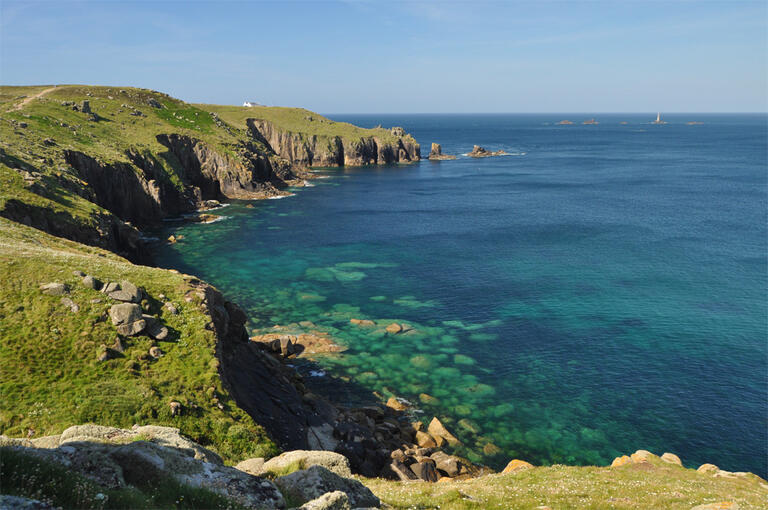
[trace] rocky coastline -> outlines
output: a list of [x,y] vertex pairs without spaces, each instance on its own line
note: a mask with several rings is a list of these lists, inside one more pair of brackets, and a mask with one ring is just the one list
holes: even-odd
[[[75,423],[55,436],[12,438],[0,436],[3,461],[14,455],[14,462],[40,461],[54,464],[93,483],[89,504],[100,509],[107,491],[170,482],[214,492],[247,508],[324,508],[381,507],[381,500],[358,479],[364,477],[438,486],[465,483],[493,473],[490,469],[450,453],[459,440],[435,415],[427,425],[413,417],[409,404],[393,396],[386,401],[372,394],[369,406],[346,407],[314,393],[290,362],[296,357],[344,350],[320,330],[293,335],[278,329],[249,338],[246,314],[217,289],[193,276],[167,269],[178,281],[166,290],[151,292],[149,283],[135,278],[116,278],[78,265],[85,256],[70,257],[54,278],[38,282],[31,300],[52,299],[57,311],[75,315],[88,305],[102,310],[89,316],[90,326],[107,323],[114,341],[98,344],[88,355],[107,380],[111,370],[122,370],[136,376],[148,373],[170,343],[178,341],[170,322],[201,317],[200,326],[214,336],[215,355],[210,366],[245,418],[263,427],[285,453],[272,458],[252,457],[228,467],[211,448],[194,442],[173,427],[158,426],[145,419],[130,428]],[[25,190],[40,198],[59,197],[65,189],[69,200],[83,199],[100,207],[87,223],[35,203],[18,199],[4,200],[0,212],[5,218],[79,243],[103,248],[134,261],[151,264],[139,231],[170,217],[207,210],[228,199],[255,199],[278,195],[309,177],[308,167],[418,162],[420,145],[400,128],[392,128],[389,138],[309,137],[283,130],[268,121],[249,120],[247,133],[222,146],[187,131],[154,133],[152,150],[137,144],[111,159],[57,142],[43,144],[46,156],[58,170],[50,171],[48,160],[0,148],[0,161]],[[641,449],[631,456],[618,457],[609,468],[618,472],[684,469],[675,454],[654,455]],[[730,473],[708,463],[699,468],[698,475],[753,484],[765,492],[766,482],[749,473]],[[94,97],[75,110],[65,104],[68,114],[88,115],[82,122],[95,123],[110,116]],[[172,399],[163,404],[168,418],[195,416],[201,411],[197,402]],[[130,97],[153,110],[171,109],[164,96],[144,91]],[[211,406],[222,411],[229,405],[214,386],[197,388]],[[502,472],[512,477],[540,469],[521,459],[512,459]],[[433,144],[429,159],[450,159],[437,144]],[[174,104],[173,122],[193,118]],[[503,156],[475,146],[471,157]],[[93,257],[118,265],[109,253],[94,252]],[[393,335],[403,331],[403,324],[391,323],[385,329]],[[213,117],[215,125],[229,133],[236,130]],[[139,357],[121,360],[131,350]],[[352,319],[351,323],[365,325],[366,319]],[[173,290],[181,299],[165,297]],[[17,122],[14,133],[25,133]]]
[[436,143],[432,143],[430,152],[428,158],[429,160],[434,161],[448,160],[452,160],[456,159],[456,155],[451,155],[443,154],[441,145]]

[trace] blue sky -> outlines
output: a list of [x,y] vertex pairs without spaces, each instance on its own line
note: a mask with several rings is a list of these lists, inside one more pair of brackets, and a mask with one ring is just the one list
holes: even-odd
[[371,112],[727,112],[768,110],[768,1],[695,2],[629,1],[444,2],[351,0],[341,1],[224,2],[24,1],[0,0],[0,84],[79,83],[145,87],[160,90],[187,101],[238,104],[247,98],[267,104],[299,106],[327,113]]

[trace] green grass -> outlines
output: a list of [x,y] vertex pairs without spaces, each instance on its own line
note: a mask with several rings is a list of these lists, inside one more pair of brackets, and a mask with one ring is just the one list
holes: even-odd
[[170,478],[155,478],[151,480],[133,481],[132,486],[119,489],[111,489],[100,486],[94,481],[72,472],[63,465],[46,461],[10,448],[0,448],[0,486],[3,494],[25,497],[42,501],[64,509],[163,509],[167,508],[188,509],[238,509],[243,507],[220,495],[207,490],[183,485]]
[[494,509],[533,509],[546,505],[553,509],[611,509],[644,510],[649,509],[688,510],[699,504],[726,501],[738,502],[742,510],[768,508],[768,489],[760,486],[760,481],[752,478],[742,479],[718,478],[675,465],[629,465],[618,468],[562,466],[540,467],[516,473],[491,475],[459,482],[435,483],[414,482],[400,483],[377,479],[360,479],[381,499],[396,509],[487,510]]
[[[4,369],[1,383],[0,433],[12,436],[26,436],[31,428],[37,437],[59,433],[70,426],[89,422],[126,428],[136,424],[154,424],[178,427],[188,437],[218,452],[227,461],[234,462],[251,457],[275,455],[277,449],[264,430],[236,405],[220,382],[215,354],[215,335],[205,327],[210,318],[202,312],[197,301],[188,304],[183,298],[190,287],[183,276],[165,270],[135,265],[111,253],[51,236],[31,228],[0,218],[0,273],[7,275],[0,286],[0,364]],[[105,315],[111,303],[103,294],[81,285],[72,270],[81,270],[105,282],[126,279],[144,287],[152,298],[164,293],[179,309],[178,316],[163,312],[159,302],[151,300],[152,313],[158,315],[172,333],[173,341],[159,343],[165,355],[158,360],[148,360],[146,354],[152,342],[146,336],[128,339],[124,357],[98,363],[97,356],[101,345],[111,346],[117,334]],[[37,286],[52,281],[68,283],[72,289],[69,297],[81,307],[79,313],[73,313],[59,302],[61,298],[42,294]],[[180,401],[186,409],[182,416],[171,416],[170,401]]]

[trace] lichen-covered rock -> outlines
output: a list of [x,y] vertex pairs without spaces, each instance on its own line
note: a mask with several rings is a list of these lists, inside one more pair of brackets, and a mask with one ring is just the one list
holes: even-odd
[[327,493],[320,497],[306,503],[299,508],[299,510],[351,510],[348,496],[343,491],[336,491]]
[[719,471],[719,467],[713,464],[707,463],[705,463],[700,466],[697,470],[698,472],[708,474],[713,474],[718,472]]
[[625,455],[621,455],[623,456],[617,457],[612,462],[610,467],[619,467],[628,464],[630,464],[632,461],[629,456]]
[[519,471],[530,469],[534,467],[531,463],[522,460],[516,459],[512,459],[503,470],[502,473],[518,472]]
[[677,466],[682,466],[682,463],[680,457],[672,453],[666,452],[661,456],[661,460],[667,463],[674,464],[679,465]]
[[630,456],[633,463],[649,462],[653,460],[658,459],[658,457],[652,453],[646,450],[638,450]]
[[415,440],[417,444],[421,447],[426,448],[433,448],[438,446],[434,438],[429,434],[422,431],[416,431],[415,436]]
[[52,283],[43,284],[39,287],[41,291],[45,294],[54,296],[58,296],[63,295],[69,292],[69,288],[66,284],[57,282],[50,282]]
[[265,463],[265,458],[253,458],[242,461],[235,466],[235,468],[242,471],[255,476],[261,475],[264,471],[263,467]]
[[727,501],[722,501],[713,503],[698,505],[692,508],[691,510],[738,510],[741,508],[737,502]]
[[62,445],[73,442],[118,442],[122,439],[127,439],[135,435],[131,431],[114,427],[105,426],[90,424],[71,426],[64,430],[59,439],[59,445]]
[[100,290],[103,284],[97,279],[89,275],[85,275],[82,280],[82,284],[86,287],[95,290]]
[[349,460],[344,456],[336,452],[326,451],[294,450],[282,454],[267,461],[263,466],[263,472],[281,473],[285,469],[291,466],[298,466],[299,469],[305,469],[314,466],[321,466],[334,473],[340,476],[347,477],[352,476]]
[[140,303],[142,296],[142,292],[140,288],[128,281],[121,281],[118,288],[108,293],[108,296],[113,299],[120,301],[132,303]]
[[332,472],[321,466],[316,465],[304,470],[297,471],[288,475],[277,478],[275,482],[284,494],[293,500],[305,503],[320,497],[328,492],[341,491],[346,494],[352,507],[380,507],[380,500],[371,491],[360,482],[354,479],[344,478]]
[[138,321],[142,319],[142,309],[138,304],[130,303],[122,303],[114,305],[110,308],[109,313],[112,323],[116,326],[128,324]]

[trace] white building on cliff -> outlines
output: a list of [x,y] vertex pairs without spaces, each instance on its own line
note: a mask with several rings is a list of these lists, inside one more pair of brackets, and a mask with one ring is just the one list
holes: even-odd
[[254,101],[245,101],[243,104],[244,107],[250,107],[261,106],[260,104]]

